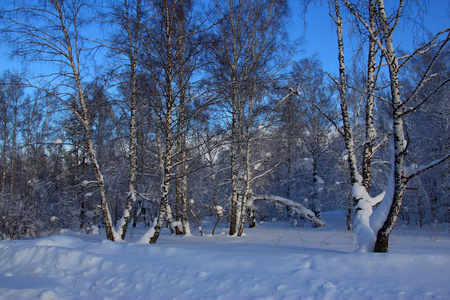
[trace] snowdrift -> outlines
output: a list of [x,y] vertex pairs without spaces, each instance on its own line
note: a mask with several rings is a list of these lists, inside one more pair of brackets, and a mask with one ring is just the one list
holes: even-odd
[[[325,220],[330,226],[318,228],[295,228],[287,224],[263,223],[253,230],[246,230],[245,237],[230,237],[223,233],[218,236],[190,237],[171,236],[165,231],[156,245],[138,244],[133,242],[115,243],[103,239],[103,235],[96,236],[78,235],[69,233],[32,240],[0,241],[0,299],[445,299],[450,297],[449,273],[450,259],[450,240],[448,232],[439,236],[439,240],[430,238],[429,232],[402,228],[396,231],[391,254],[352,254],[356,246],[354,234],[342,230],[340,226],[332,226],[333,219],[342,216],[325,214]],[[138,241],[137,232],[131,235]]]

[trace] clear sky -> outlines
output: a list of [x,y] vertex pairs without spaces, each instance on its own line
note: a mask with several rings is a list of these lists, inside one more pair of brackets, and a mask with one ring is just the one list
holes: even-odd
[[[299,59],[317,53],[323,64],[325,71],[336,74],[338,69],[337,54],[337,46],[334,26],[329,15],[328,7],[325,0],[321,1],[317,0],[313,2],[322,2],[324,5],[311,5],[306,16],[307,27],[305,32],[303,20],[300,17],[300,0],[288,0],[290,6],[292,10],[291,23],[290,25],[292,37],[297,38],[304,34],[304,39],[302,45],[303,52],[298,54],[294,59]],[[450,1],[446,0],[429,0],[428,12],[424,19],[424,26],[435,35],[439,30],[450,27]],[[412,22],[404,22],[399,26],[395,39],[396,45],[407,51],[412,49],[414,39],[418,37],[415,34],[418,28],[413,28]],[[16,60],[10,60],[7,53],[7,48],[0,42],[0,73],[7,69],[15,69],[20,71],[22,68],[21,64]],[[348,60],[352,55],[348,43],[346,46],[346,56]],[[399,1],[387,0],[386,3],[396,3]],[[416,12],[413,12],[409,15],[414,18]],[[351,41],[348,37],[345,42],[349,43]],[[423,0],[416,0],[420,2]]]
[[[297,59],[317,53],[323,64],[325,71],[336,74],[338,70],[338,63],[337,58],[338,54],[335,27],[329,15],[328,7],[325,1],[316,1],[314,2],[322,2],[322,5],[315,4],[310,6],[306,18],[307,25],[303,47],[305,52],[298,55]],[[436,34],[440,30],[450,27],[450,1],[446,0],[429,0],[427,9],[427,13],[424,17],[424,25],[432,34]],[[419,41],[424,36],[418,36],[416,33],[418,29],[414,27],[413,22],[404,20],[399,26],[394,37],[394,42],[403,50],[410,52],[413,47],[413,43]],[[291,34],[295,36],[302,34],[304,29],[303,22],[299,17],[300,11],[300,0],[288,0],[292,11],[292,28]],[[355,40],[347,37],[345,41],[346,59],[351,58],[352,54],[350,50],[349,43]],[[411,18],[418,22],[420,18],[416,18],[417,10],[410,13]],[[386,0],[386,5],[393,4],[398,4],[398,0]],[[348,24],[344,24],[344,30],[348,29]],[[342,8],[341,15],[346,11]],[[417,0],[419,3],[425,1]]]

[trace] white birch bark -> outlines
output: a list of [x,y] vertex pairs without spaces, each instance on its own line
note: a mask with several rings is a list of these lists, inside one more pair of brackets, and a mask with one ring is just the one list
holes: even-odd
[[107,202],[103,175],[100,168],[91,136],[91,127],[88,118],[88,109],[85,101],[80,72],[80,61],[78,45],[78,34],[76,25],[78,15],[75,15],[73,20],[74,24],[75,37],[75,41],[73,45],[66,26],[66,22],[60,0],[55,2],[53,4],[60,23],[60,27],[64,37],[64,46],[66,50],[65,55],[71,68],[73,77],[77,91],[77,101],[80,107],[80,115],[77,115],[84,129],[86,139],[88,154],[90,158],[96,178],[98,188],[100,195],[101,207],[107,238],[112,241],[116,241],[121,239],[114,230],[108,204]]
[[252,174],[250,158],[251,158],[251,150],[250,141],[246,141],[246,155],[245,160],[246,158],[245,164],[246,168],[245,175],[246,173],[245,183],[245,187],[244,192],[242,196],[242,200],[239,218],[240,218],[237,236],[242,236],[244,229],[245,223],[247,216],[247,203],[252,196],[251,184]]
[[[376,133],[374,123],[375,90],[376,84],[375,80],[376,64],[375,58],[377,53],[375,39],[369,34],[368,60],[367,65],[367,83],[366,94],[367,92],[365,111],[365,138],[362,168],[362,184],[368,192],[370,192],[371,182],[371,164],[374,151],[374,142],[376,138]],[[376,21],[375,17],[376,9],[374,0],[369,0],[369,24],[375,32]]]
[[[354,141],[351,127],[347,101],[347,96],[346,71],[344,52],[343,27],[343,23],[340,11],[339,2],[338,0],[334,0],[336,30],[338,42],[339,84],[338,82],[342,122],[343,126],[342,135],[345,142],[347,153],[347,162],[349,167],[350,177],[350,181],[353,189],[358,188],[362,185],[362,178],[357,169],[357,162]],[[367,213],[371,213],[372,209],[369,205],[361,205],[356,213],[356,225],[355,227],[357,232],[370,232],[370,227],[368,227],[367,222],[363,221]],[[347,219],[350,219],[350,215],[351,211],[350,207],[357,203],[360,199],[352,192],[351,204],[349,202],[349,206]]]
[[173,137],[173,119],[175,111],[175,97],[173,89],[174,79],[175,59],[173,55],[174,31],[173,24],[175,16],[174,14],[175,8],[170,5],[168,0],[164,0],[163,5],[163,10],[160,17],[163,24],[164,35],[163,36],[165,45],[164,70],[165,112],[163,128],[165,139],[162,161],[163,167],[163,175],[161,187],[160,205],[157,219],[153,229],[153,234],[150,238],[149,243],[154,244],[158,239],[165,220],[172,231],[172,214],[169,202],[169,192],[171,177],[173,153],[172,155]]
[[62,68],[53,73],[44,75],[39,78],[47,78],[58,83],[59,90],[53,89],[43,85],[29,83],[30,87],[39,89],[61,101],[73,114],[81,126],[84,133],[87,151],[91,164],[93,168],[100,197],[101,209],[106,231],[107,238],[113,241],[120,240],[112,226],[104,185],[104,179],[97,158],[91,135],[91,125],[88,118],[89,114],[89,109],[86,104],[82,83],[81,66],[82,39],[78,26],[81,20],[81,13],[86,3],[82,0],[68,2],[59,0],[54,0],[43,6],[32,5],[19,7],[6,13],[8,17],[4,20],[9,21],[8,32],[14,36],[14,40],[20,50],[18,54],[26,58],[32,58],[45,63],[52,62]]
[[377,234],[377,240],[374,247],[375,252],[388,252],[388,246],[389,236],[394,227],[399,217],[405,191],[406,191],[405,168],[406,141],[404,137],[402,109],[402,102],[400,92],[400,84],[398,76],[399,66],[394,47],[392,38],[393,30],[389,24],[386,13],[383,0],[377,0],[378,10],[378,16],[383,34],[383,39],[385,47],[384,52],[388,64],[390,81],[390,85],[393,109],[393,119],[394,159],[394,194],[388,215],[382,227]]
[[[137,140],[137,130],[136,117],[138,101],[137,80],[137,74],[138,54],[139,48],[138,44],[141,30],[141,5],[140,1],[136,1],[136,7],[132,8],[127,0],[123,0],[124,10],[124,22],[123,26],[127,36],[126,47],[124,50],[125,54],[129,61],[129,67],[130,75],[129,84],[131,85],[130,98],[130,111],[129,130],[130,130],[128,159],[129,159],[129,168],[128,191],[125,208],[122,217],[119,222],[117,231],[121,238],[125,238],[129,222],[130,222],[133,204],[136,200],[136,188],[137,158],[136,154]],[[131,12],[133,8],[136,13],[135,20],[132,19]]]
[[[389,73],[392,114],[392,139],[390,143],[391,155],[391,172],[387,184],[383,199],[375,212],[370,217],[370,227],[376,234],[376,241],[373,248],[374,252],[388,252],[389,240],[389,236],[394,228],[399,217],[404,195],[406,190],[407,183],[412,177],[405,173],[405,158],[407,147],[407,142],[404,134],[403,119],[405,115],[415,110],[428,100],[434,92],[427,96],[415,107],[408,110],[406,106],[422,88],[425,82],[431,79],[429,75],[432,66],[440,54],[442,49],[449,40],[449,35],[440,43],[441,47],[438,52],[434,56],[423,77],[416,86],[414,92],[407,98],[403,101],[401,93],[401,86],[399,80],[399,71],[404,64],[415,55],[426,52],[435,46],[433,43],[439,35],[444,34],[449,31],[448,29],[440,32],[428,43],[416,50],[411,56],[407,56],[405,61],[400,66],[395,50],[393,39],[393,33],[397,25],[403,9],[404,1],[400,0],[397,10],[392,20],[388,18],[383,0],[375,0],[377,10],[374,13],[377,19],[378,28],[381,32],[381,37],[378,37],[378,32],[371,22],[369,25],[361,16],[354,6],[347,0],[342,0],[350,11],[363,26],[367,31],[371,38],[381,50],[385,58]],[[428,169],[444,161],[450,157],[448,154],[447,156],[435,161],[425,168],[418,168],[424,170]],[[367,200],[369,203],[373,200],[367,195]],[[445,83],[439,86],[440,89]],[[377,202],[373,201],[372,205]]]

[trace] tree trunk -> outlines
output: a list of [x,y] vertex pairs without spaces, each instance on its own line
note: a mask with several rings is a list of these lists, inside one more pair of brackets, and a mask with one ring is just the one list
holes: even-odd
[[341,111],[342,120],[343,126],[343,135],[346,147],[348,154],[347,160],[349,167],[351,182],[352,185],[358,181],[357,166],[353,136],[350,123],[350,120],[347,102],[347,94],[346,71],[345,61],[344,56],[343,25],[342,19],[340,14],[340,10],[338,0],[334,0],[335,11],[336,15],[336,21],[338,42],[338,46],[339,54],[338,52],[339,70],[339,92]]
[[251,150],[250,141],[246,140],[246,173],[245,186],[245,190],[242,201],[241,206],[239,226],[237,236],[242,236],[245,225],[245,223],[247,215],[247,204],[248,200],[252,197],[252,193],[250,184],[252,176],[251,166],[250,161],[250,152]]
[[128,194],[124,212],[119,224],[118,233],[124,240],[131,217],[134,202],[136,201],[136,185],[137,163],[137,157],[136,153],[137,149],[137,131],[136,116],[138,107],[137,67],[138,53],[138,41],[140,32],[141,16],[141,9],[139,0],[136,3],[136,20],[133,22],[130,15],[130,8],[125,0],[125,29],[127,36],[127,48],[125,55],[128,59],[130,64],[130,82],[131,86],[130,109],[130,119],[129,128],[130,132],[129,143],[129,155],[128,153],[129,165]]
[[[373,154],[373,144],[376,137],[374,122],[374,105],[375,107],[374,96],[375,88],[376,84],[375,79],[375,70],[376,66],[375,57],[377,52],[375,38],[371,35],[369,35],[369,51],[368,56],[367,79],[367,92],[365,112],[365,138],[363,159],[362,168],[362,175],[363,179],[362,184],[365,187],[367,192],[370,192],[371,184],[371,165]],[[376,27],[375,19],[376,9],[374,0],[370,0],[369,7],[369,24],[374,32]]]
[[186,140],[187,136],[188,124],[186,113],[187,81],[184,70],[185,68],[185,39],[184,35],[186,34],[185,29],[185,13],[183,4],[180,5],[180,14],[178,17],[180,34],[184,37],[178,39],[177,45],[178,49],[178,62],[179,66],[178,77],[178,83],[181,88],[180,92],[179,109],[180,112],[179,117],[180,134],[181,170],[181,219],[183,230],[183,234],[188,235],[190,234],[190,230],[188,218],[188,198],[187,179],[188,165],[186,161],[187,157]]
[[103,216],[107,239],[114,241],[119,240],[121,236],[117,236],[112,224],[111,218],[105,192],[103,175],[102,174],[97,159],[91,135],[91,127],[88,118],[89,113],[85,101],[80,72],[79,71],[79,64],[78,49],[73,48],[66,26],[65,19],[60,3],[56,0],[55,5],[60,22],[61,29],[65,39],[65,44],[67,47],[67,58],[70,64],[78,95],[77,100],[81,110],[80,114],[74,111],[82,125],[84,130],[88,150],[88,154],[91,160],[96,178],[101,200],[101,209]]
[[172,218],[172,214],[168,199],[169,195],[169,190],[171,178],[172,164],[172,146],[174,141],[173,134],[173,124],[172,120],[176,106],[175,103],[175,97],[173,88],[174,78],[173,73],[175,69],[175,59],[173,55],[174,31],[173,24],[175,16],[174,13],[175,8],[170,6],[169,1],[165,0],[164,3],[161,19],[163,26],[164,33],[165,61],[163,65],[164,73],[164,89],[165,93],[163,96],[165,100],[165,116],[163,125],[165,137],[165,143],[162,163],[164,167],[163,176],[161,187],[161,201],[157,221],[154,227],[154,233],[149,242],[151,244],[156,243],[162,228],[164,219],[165,219],[169,228],[173,230],[171,226]]
[[0,200],[3,200],[4,198],[6,183],[6,174],[7,150],[6,152],[8,141],[7,143],[8,137],[8,111],[7,107],[6,99],[0,99],[3,101],[2,106],[3,104],[2,111],[2,120],[3,124],[2,133],[2,144],[1,163],[2,161],[1,167],[2,171],[1,176],[1,182],[0,186],[1,190],[1,196]]
[[[239,144],[237,130],[237,117],[233,112],[232,121],[232,130],[231,153],[231,183],[232,187],[231,202],[231,218],[230,222],[229,235],[234,235],[236,232],[236,227],[238,219],[238,204],[239,194],[238,187],[239,173],[238,160]],[[233,106],[235,105],[233,102]]]
[[16,169],[17,147],[17,133],[18,119],[17,121],[18,115],[18,99],[10,99],[12,100],[14,104],[13,111],[13,124],[12,122],[13,128],[11,137],[12,141],[12,147],[10,157],[10,164],[11,168],[10,175],[10,207],[13,207],[14,199],[15,191],[14,193],[15,185]]
[[403,200],[404,194],[406,190],[406,180],[404,174],[404,157],[406,150],[406,142],[404,136],[403,127],[402,104],[400,92],[400,85],[398,77],[398,61],[395,54],[395,50],[392,39],[392,29],[389,24],[386,14],[383,0],[377,0],[378,8],[378,14],[381,24],[383,32],[383,39],[385,46],[385,54],[389,69],[391,95],[393,108],[393,119],[394,117],[393,127],[394,149],[395,156],[394,169],[395,190],[388,216],[382,227],[377,234],[377,239],[375,245],[375,252],[388,252],[389,235],[395,226],[399,216]]

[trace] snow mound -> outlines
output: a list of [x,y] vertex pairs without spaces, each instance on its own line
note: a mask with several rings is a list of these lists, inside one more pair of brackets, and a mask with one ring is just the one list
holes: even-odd
[[450,297],[450,287],[448,283],[448,266],[450,266],[449,237],[442,235],[439,242],[435,242],[424,234],[418,233],[413,236],[410,229],[397,233],[394,254],[354,254],[355,235],[333,226],[334,219],[326,219],[330,226],[319,228],[297,228],[281,224],[264,223],[251,230],[247,230],[245,237],[230,237],[225,235],[198,237],[200,236],[179,237],[163,232],[157,245],[137,244],[131,242],[115,243],[92,236],[67,234],[32,240],[0,241],[0,299],[262,299],[439,299]]

